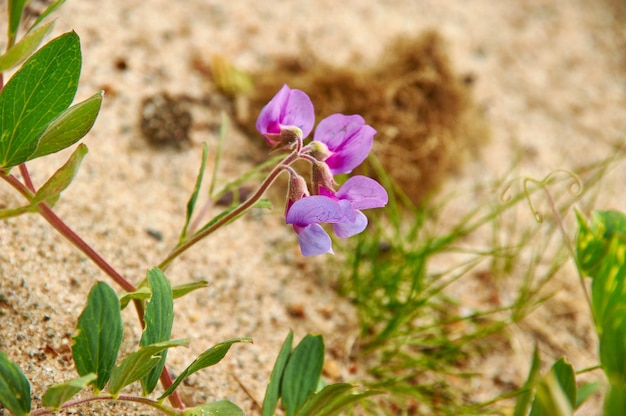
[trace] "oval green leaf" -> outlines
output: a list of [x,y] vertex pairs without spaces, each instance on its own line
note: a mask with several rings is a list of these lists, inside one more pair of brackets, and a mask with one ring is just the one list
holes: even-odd
[[64,383],[52,386],[44,393],[42,402],[43,406],[58,410],[61,406],[75,395],[84,389],[92,382],[97,379],[97,374],[91,373],[86,376],[71,380]]
[[99,113],[101,106],[103,95],[102,91],[95,94],[86,100],[72,106],[63,112],[48,125],[40,138],[35,152],[29,156],[28,160],[30,160],[53,153],[57,152],[70,146],[82,139],[92,128]]
[[27,379],[21,370],[14,362],[10,361],[5,353],[0,351],[0,403],[12,413],[17,416],[21,416],[28,415],[31,408],[30,385]]
[[287,416],[293,416],[311,394],[315,392],[321,375],[324,358],[324,343],[321,335],[315,335],[307,334],[296,347],[290,357],[284,371],[281,386],[281,395],[283,404],[286,409]]
[[70,184],[78,170],[83,159],[88,152],[88,148],[84,144],[80,144],[75,150],[65,164],[56,171],[36,193],[31,203],[34,204],[45,202],[58,197],[62,191],[66,189]]
[[11,167],[24,162],[36,149],[40,137],[50,122],[62,113],[72,102],[77,89],[81,66],[80,40],[75,32],[69,32],[49,42],[33,55],[9,81],[0,94],[0,167]]
[[110,377],[111,371],[115,364],[123,336],[123,331],[119,300],[113,289],[104,282],[99,282],[94,285],[89,294],[86,306],[79,318],[77,328],[79,332],[73,339],[72,353],[78,373],[82,376],[86,376],[91,373],[95,373],[99,378],[93,383],[98,390],[103,389]]
[[292,352],[293,336],[293,331],[290,331],[283,344],[282,345],[270,376],[270,382],[268,383],[262,407],[262,416],[273,416],[280,396],[280,387],[283,375],[284,369]]
[[216,364],[223,359],[230,348],[234,343],[245,342],[252,342],[252,338],[237,338],[229,340],[220,343],[205,351],[199,356],[178,376],[173,384],[159,398],[159,400],[164,398],[172,394],[181,382],[192,374],[202,369]]
[[54,25],[54,22],[50,22],[28,33],[16,44],[5,52],[0,58],[0,72],[4,72],[20,64],[34,52],[44,38],[52,29]]
[[244,411],[230,401],[224,400],[214,402],[205,404],[191,408],[186,409],[182,414],[184,416],[244,416]]
[[[144,315],[145,328],[139,345],[144,346],[163,341],[167,341],[171,338],[171,334],[174,317],[172,289],[168,280],[161,270],[155,267],[149,270],[147,274],[148,283],[151,290],[151,297],[146,303]],[[153,391],[157,384],[165,363],[167,353],[167,349],[159,354],[160,360],[149,372],[147,375],[141,378],[141,383],[144,395],[147,395]]]
[[115,397],[118,395],[122,388],[148,374],[150,370],[159,363],[160,359],[159,353],[171,347],[184,346],[188,344],[186,340],[175,340],[148,345],[143,347],[127,356],[112,372],[108,389],[111,394]]

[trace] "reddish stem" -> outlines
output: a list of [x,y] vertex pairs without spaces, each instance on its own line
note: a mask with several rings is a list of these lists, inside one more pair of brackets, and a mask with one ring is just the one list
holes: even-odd
[[[97,252],[77,234],[59,217],[54,212],[48,205],[44,203],[37,204],[37,210],[43,218],[65,238],[82,252],[121,287],[128,292],[133,292],[138,289],[119,273]],[[26,165],[22,164],[20,167],[20,171],[24,179],[24,185],[12,175],[7,175],[0,171],[0,176],[10,184],[29,200],[32,200],[33,194],[36,192]],[[164,389],[168,389],[173,383],[167,367],[164,367],[161,375],[161,379]],[[170,402],[175,408],[184,409],[185,407],[177,391],[174,391],[169,397]],[[141,325],[144,326],[143,315],[143,304],[136,300],[135,304]]]

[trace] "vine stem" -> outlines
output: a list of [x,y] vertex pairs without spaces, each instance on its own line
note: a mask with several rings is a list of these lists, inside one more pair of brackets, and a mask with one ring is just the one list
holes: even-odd
[[[95,250],[87,243],[75,232],[45,203],[41,203],[36,206],[37,210],[43,218],[65,238],[87,256],[91,260],[106,274],[127,292],[133,292],[138,289],[114,268]],[[0,169],[0,177],[6,181],[25,197],[30,202],[34,196],[35,189],[28,170],[25,164],[18,166],[25,183],[20,182],[14,175],[4,173]],[[164,389],[168,389],[173,383],[172,379],[166,366],[165,365],[160,378]],[[182,409],[185,407],[177,391],[175,391],[169,397],[170,402],[174,407]],[[143,316],[143,305],[138,301],[134,301],[142,329],[144,325]]]
[[[121,395],[117,397],[113,397],[112,395],[104,395],[102,396],[95,396],[64,403],[59,409],[67,409],[71,407],[91,402],[99,401],[118,400],[116,401],[134,402],[144,404],[153,407],[170,416],[179,416],[183,413],[165,406],[157,401],[142,397]],[[38,416],[57,413],[56,410],[46,408],[42,408],[33,411],[29,414],[32,416]]]
[[300,157],[300,146],[296,150],[291,153],[277,165],[272,170],[257,189],[254,194],[234,209],[211,225],[195,234],[187,240],[175,248],[158,266],[161,270],[165,270],[173,260],[197,243],[234,219],[241,215],[254,206],[276,179],[283,170]]

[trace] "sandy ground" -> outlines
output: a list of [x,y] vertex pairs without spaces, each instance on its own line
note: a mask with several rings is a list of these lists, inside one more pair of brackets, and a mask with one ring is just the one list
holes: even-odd
[[[320,58],[348,66],[355,55],[365,62],[374,62],[389,40],[400,34],[413,35],[435,27],[448,42],[452,61],[459,73],[475,76],[474,98],[485,110],[492,138],[475,163],[470,163],[445,188],[467,190],[476,183],[505,175],[515,154],[523,153],[520,173],[541,178],[555,168],[573,168],[611,155],[613,144],[623,142],[626,106],[623,13],[621,2],[569,0],[557,3],[547,0],[501,2],[436,0],[277,2],[189,0],[179,4],[163,0],[68,1],[58,14],[55,34],[74,29],[81,37],[84,61],[79,100],[102,88],[107,91],[101,115],[85,142],[91,149],[74,184],[66,191],[54,210],[132,282],[144,278],[146,269],[158,263],[175,243],[184,217],[185,203],[193,186],[203,140],[213,152],[217,146],[215,111],[195,105],[192,144],[180,150],[155,149],[147,144],[139,132],[140,101],[160,91],[202,99],[212,90],[211,82],[192,69],[192,57],[221,54],[248,72],[263,69],[277,53],[296,54],[304,42]],[[179,373],[197,353],[222,340],[239,336],[253,336],[255,344],[235,346],[222,364],[193,376],[180,392],[188,405],[228,397],[250,414],[257,414],[274,358],[290,327],[299,338],[309,331],[324,334],[331,360],[337,361],[341,376],[349,380],[347,354],[358,332],[355,314],[348,303],[331,291],[325,258],[305,259],[300,256],[295,237],[283,223],[279,208],[270,213],[254,212],[188,252],[167,271],[174,285],[195,280],[209,280],[209,289],[194,293],[176,304],[175,338],[188,337],[191,347],[170,352],[169,367]],[[40,399],[44,386],[75,377],[69,349],[73,327],[92,283],[107,277],[62,239],[41,218],[31,215],[0,223],[0,349],[17,362],[32,382],[35,399]],[[250,168],[250,140],[231,128],[220,179],[224,183]],[[498,371],[513,384],[523,382],[530,357],[527,344],[512,356],[500,357]],[[621,188],[626,172],[622,164],[603,184],[606,190],[601,208],[623,209],[625,202]],[[39,185],[68,155],[64,153],[31,164],[33,179]],[[124,311],[127,336],[123,351],[129,351],[141,336],[133,311]],[[594,345],[572,346],[573,363],[578,369],[593,361]],[[7,186],[0,188],[0,203],[13,207],[21,202]],[[563,287],[563,296],[585,308],[574,283]],[[118,414],[151,414],[149,409],[117,406]],[[103,414],[115,411],[98,406],[81,414]],[[303,311],[299,317],[289,313],[294,307]],[[155,239],[148,231],[160,232],[162,240]],[[475,389],[485,394],[484,385]]]

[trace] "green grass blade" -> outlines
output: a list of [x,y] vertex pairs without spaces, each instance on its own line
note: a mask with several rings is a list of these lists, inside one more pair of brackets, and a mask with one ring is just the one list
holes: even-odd
[[84,144],[80,144],[75,150],[65,164],[55,172],[41,188],[36,193],[31,203],[34,204],[45,202],[58,197],[70,184],[77,172],[83,159],[88,152],[88,148]]
[[21,370],[16,364],[9,360],[5,353],[0,351],[0,403],[12,413],[17,416],[23,416],[28,414],[31,408],[30,385],[27,379]]
[[78,334],[73,337],[72,353],[78,373],[84,377],[93,372],[98,376],[97,380],[93,383],[98,390],[102,390],[109,379],[117,357],[123,336],[123,331],[119,300],[112,288],[103,282],[98,282],[93,287],[88,296],[87,304],[80,316],[77,324]]
[[150,370],[159,363],[161,358],[159,353],[171,347],[184,346],[188,344],[186,340],[173,340],[162,342],[141,347],[136,351],[130,354],[117,366],[112,371],[108,391],[116,398],[120,391],[126,386],[148,374]]
[[244,416],[243,410],[233,403],[226,400],[222,400],[214,402],[208,403],[191,408],[187,408],[182,414],[184,416]]
[[[140,343],[141,346],[145,346],[163,341],[168,341],[171,337],[174,315],[172,289],[168,280],[161,270],[157,268],[153,268],[148,271],[147,279],[152,293],[150,299],[146,304],[144,316],[145,326]],[[164,366],[167,355],[167,350],[159,353],[160,361],[150,371],[147,375],[141,378],[141,383],[144,395],[151,393],[156,386]]]
[[218,147],[215,158],[215,161],[208,193],[209,197],[212,197],[217,179],[219,167],[220,162],[223,151],[223,146],[225,141],[228,123],[227,117],[225,115],[222,111],[221,118],[220,135],[218,143]]
[[287,416],[293,416],[311,394],[315,392],[321,375],[324,359],[324,343],[321,335],[315,335],[307,334],[296,347],[290,356],[284,371],[281,386],[281,395],[283,404],[286,409]]
[[234,343],[245,342],[252,342],[252,338],[237,338],[229,340],[220,343],[207,350],[198,356],[176,379],[172,386],[159,397],[160,400],[172,394],[174,391],[182,381],[194,373],[202,369],[216,364],[223,359],[230,348]]
[[513,416],[527,416],[532,401],[534,389],[539,377],[540,368],[541,364],[538,349],[535,347],[528,376],[522,388],[522,393],[517,398],[513,414]]
[[69,32],[49,42],[33,55],[9,81],[0,94],[0,167],[11,167],[24,162],[35,151],[40,137],[48,125],[71,104],[77,89],[81,66],[80,40],[74,32]]
[[57,152],[70,146],[82,139],[92,128],[99,113],[101,106],[103,95],[102,91],[81,102],[70,107],[64,111],[48,125],[39,140],[35,152],[29,156],[28,160],[30,160],[53,153]]
[[48,407],[58,411],[62,405],[88,386],[92,382],[97,379],[97,375],[93,373],[88,374],[88,375],[49,387],[47,391],[44,394],[42,403],[44,407]]
[[3,72],[15,67],[20,64],[30,56],[35,51],[46,35],[50,33],[54,25],[54,22],[50,22],[24,36],[19,42],[7,50],[0,58],[0,72]]
[[262,407],[262,416],[273,416],[280,396],[280,390],[283,373],[286,365],[292,352],[293,336],[293,331],[290,331],[281,348],[270,376],[270,382],[268,383]]
[[183,243],[187,237],[188,228],[192,218],[197,200],[204,175],[206,164],[208,152],[208,146],[206,142],[204,142],[202,152],[201,163],[196,180],[194,188],[186,207],[186,219],[179,238],[179,243]]

